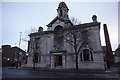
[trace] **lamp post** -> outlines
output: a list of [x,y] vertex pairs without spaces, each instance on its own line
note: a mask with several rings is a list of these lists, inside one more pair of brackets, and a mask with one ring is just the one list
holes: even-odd
[[22,32],[20,32],[20,36],[19,43],[19,47],[20,49],[21,40],[21,36]]
[[25,65],[26,64],[27,64],[29,54],[27,52],[25,57],[26,57]]
[[22,57],[22,52],[19,52],[19,60],[18,58],[19,67],[21,67]]

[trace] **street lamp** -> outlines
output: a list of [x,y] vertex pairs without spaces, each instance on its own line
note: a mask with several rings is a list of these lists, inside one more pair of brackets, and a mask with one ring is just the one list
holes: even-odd
[[30,54],[26,53],[26,57],[27,56]]
[[7,58],[8,62],[10,59],[11,58]]
[[22,32],[20,32],[20,36],[19,43],[19,47],[20,49],[21,40],[21,36]]

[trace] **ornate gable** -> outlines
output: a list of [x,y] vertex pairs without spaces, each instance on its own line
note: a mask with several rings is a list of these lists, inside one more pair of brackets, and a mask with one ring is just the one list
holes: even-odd
[[66,25],[71,24],[73,23],[69,20],[68,13],[69,10],[66,4],[64,3],[66,2],[61,2],[58,7],[57,12],[57,16],[46,26],[48,26],[48,30],[54,30],[55,27],[59,25],[63,27],[63,28],[67,26],[65,25],[68,24]]

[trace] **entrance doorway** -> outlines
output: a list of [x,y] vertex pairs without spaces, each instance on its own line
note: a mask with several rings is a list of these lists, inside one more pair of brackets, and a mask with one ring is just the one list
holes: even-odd
[[62,66],[62,55],[54,55],[54,61],[55,67],[59,67]]

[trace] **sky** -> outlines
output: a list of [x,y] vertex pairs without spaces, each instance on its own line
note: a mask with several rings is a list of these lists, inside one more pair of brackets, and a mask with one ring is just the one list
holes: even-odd
[[[31,28],[36,30],[41,26],[45,29],[43,30],[47,30],[47,26],[46,25],[57,16],[57,11],[58,5],[61,1],[61,0],[53,1],[45,1],[47,0],[40,2],[39,1],[33,2],[32,0],[24,2],[19,2],[13,0],[9,1],[7,0],[3,0],[2,5],[0,2],[0,9],[2,9],[2,17],[1,15],[2,19],[0,22],[2,21],[2,27],[0,32],[2,32],[0,35],[0,36],[2,39],[2,45],[8,45],[8,44],[12,46],[19,46],[20,32],[22,32],[21,34],[21,38],[27,40],[29,40],[29,38],[27,35],[31,32]],[[63,1],[66,3],[69,9],[69,18],[74,17],[78,19],[81,23],[87,23],[92,22],[92,15],[97,15],[97,18],[98,22],[101,22],[101,27],[100,31],[101,41],[102,46],[106,45],[105,44],[105,41],[103,31],[103,24],[107,24],[110,40],[113,51],[114,50],[117,48],[118,44],[118,4],[117,0],[108,0],[111,2],[105,1],[107,2],[100,2],[94,1],[88,2],[84,2],[85,0],[83,2],[75,1],[66,1],[62,0]],[[27,42],[21,40],[20,48],[24,49],[22,50],[27,50]]]

